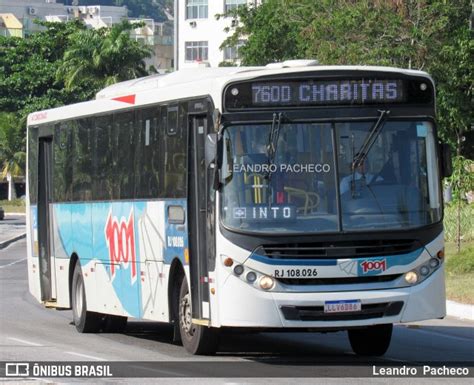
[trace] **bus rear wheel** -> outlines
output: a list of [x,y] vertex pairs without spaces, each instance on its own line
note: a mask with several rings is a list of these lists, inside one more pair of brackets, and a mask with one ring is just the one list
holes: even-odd
[[182,344],[189,353],[197,355],[204,355],[213,354],[217,351],[219,337],[217,329],[203,326],[192,323],[191,299],[186,278],[184,276],[181,283],[178,307],[178,317],[179,327]]
[[72,299],[73,320],[76,328],[80,333],[94,333],[99,332],[101,326],[102,316],[98,313],[87,311],[87,305],[84,284],[81,267],[79,262],[77,260],[73,275],[72,286]]
[[389,347],[391,341],[393,326],[393,324],[383,324],[381,325],[375,325],[362,329],[352,329],[348,330],[349,341],[354,352],[359,355],[366,356],[380,356],[386,353]]

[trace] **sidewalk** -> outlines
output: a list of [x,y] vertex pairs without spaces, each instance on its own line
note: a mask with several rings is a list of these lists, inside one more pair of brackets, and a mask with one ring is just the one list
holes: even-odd
[[10,244],[26,237],[25,220],[24,214],[8,213],[5,216],[4,220],[0,221],[0,250],[5,248],[10,245]]
[[465,320],[474,321],[474,305],[464,304],[449,300],[446,300],[446,307],[447,315]]

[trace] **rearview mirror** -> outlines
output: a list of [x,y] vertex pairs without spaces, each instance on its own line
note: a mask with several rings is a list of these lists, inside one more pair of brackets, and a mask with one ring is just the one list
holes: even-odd
[[205,145],[205,164],[207,169],[212,163],[215,167],[216,154],[217,150],[217,135],[216,133],[212,133],[207,135]]
[[452,175],[452,158],[451,149],[449,145],[445,143],[441,143],[439,146],[440,162],[440,167],[441,177],[443,178],[448,177]]

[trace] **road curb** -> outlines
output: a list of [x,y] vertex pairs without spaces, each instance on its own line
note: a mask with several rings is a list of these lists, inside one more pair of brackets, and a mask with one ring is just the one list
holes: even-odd
[[17,212],[19,213],[13,212],[9,212],[4,214],[6,215],[4,216],[24,216],[27,214],[24,212]]
[[464,304],[453,301],[448,300],[447,299],[446,304],[447,315],[462,319],[464,319],[474,321],[474,305]]
[[0,242],[0,250],[5,248],[11,244],[26,237],[26,232],[19,235],[13,237],[5,241]]

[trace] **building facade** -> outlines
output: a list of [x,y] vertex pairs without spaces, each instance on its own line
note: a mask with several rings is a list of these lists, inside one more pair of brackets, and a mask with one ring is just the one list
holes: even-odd
[[230,10],[242,5],[258,6],[263,0],[175,0],[175,17],[177,24],[175,28],[176,40],[175,58],[176,64],[175,69],[180,69],[194,67],[203,63],[212,67],[216,67],[223,64],[239,64],[239,47],[243,42],[234,47],[230,47],[222,49],[220,47],[223,42],[232,32],[237,22],[234,18],[218,16],[224,14]]
[[0,0],[0,13],[12,13],[22,23],[24,36],[36,32],[43,29],[34,23],[35,19],[51,21],[66,21],[75,17],[79,17],[84,16],[84,19],[90,19],[90,23],[97,23],[97,27],[110,25],[127,17],[128,13],[126,7],[103,6],[86,7],[84,6],[79,7],[67,6],[62,3],[55,0]]
[[18,37],[23,38],[23,26],[21,22],[11,13],[0,13],[0,36],[11,37]]
[[[75,19],[80,19],[90,28],[96,29],[105,27],[107,28],[128,18],[128,11],[126,7],[108,6],[73,6],[64,4],[55,0],[0,0],[0,34],[4,36],[16,36],[23,37],[39,31],[44,28],[34,23],[35,18],[51,22],[65,22]],[[152,66],[160,72],[173,69],[173,34],[172,21],[158,23],[151,19],[128,19],[132,22],[136,21],[144,23],[144,26],[134,30],[131,37],[152,47],[154,56],[146,60],[147,66]]]

